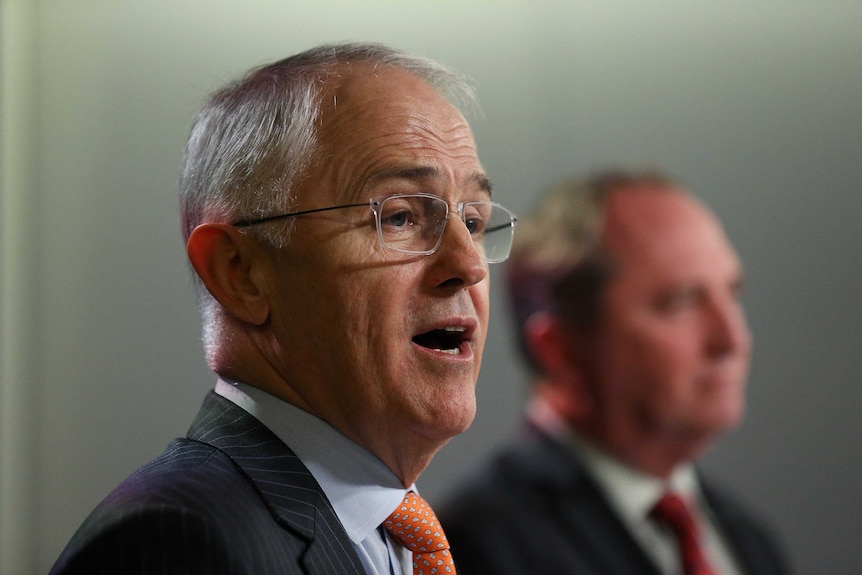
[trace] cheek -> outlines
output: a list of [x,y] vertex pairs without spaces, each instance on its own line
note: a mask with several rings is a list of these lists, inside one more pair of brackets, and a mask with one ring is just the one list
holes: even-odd
[[663,396],[672,395],[696,376],[698,368],[698,356],[697,343],[695,339],[668,329],[655,329],[645,325],[634,329],[622,331],[614,337],[615,356],[604,359],[608,364],[617,366],[614,370],[621,372],[622,385],[636,386],[649,395]]
[[384,268],[365,271],[353,280],[351,287],[344,289],[345,305],[350,306],[346,315],[356,322],[354,338],[365,340],[354,343],[370,347],[372,353],[377,355],[376,362],[385,363],[397,349],[406,345],[412,335],[409,328],[415,323],[412,318],[422,304],[417,295],[411,275],[405,270],[389,274]]
[[490,283],[488,278],[471,288],[470,292],[473,305],[481,325],[483,334],[487,333],[490,313]]

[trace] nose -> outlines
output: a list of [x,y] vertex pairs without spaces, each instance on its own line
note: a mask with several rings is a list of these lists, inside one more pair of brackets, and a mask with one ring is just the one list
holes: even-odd
[[711,306],[709,348],[711,354],[718,357],[736,353],[748,353],[751,343],[751,336],[742,304],[733,295],[720,301],[714,301]]
[[431,280],[435,286],[465,288],[476,284],[484,280],[488,275],[488,268],[483,255],[474,243],[473,238],[463,220],[456,215],[451,214],[445,226],[441,243],[435,253],[430,256],[433,262]]

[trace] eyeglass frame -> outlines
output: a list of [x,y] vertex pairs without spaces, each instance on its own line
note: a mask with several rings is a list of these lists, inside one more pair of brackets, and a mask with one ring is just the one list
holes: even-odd
[[[375,215],[375,221],[379,242],[384,248],[403,253],[418,255],[430,255],[437,251],[442,242],[444,234],[450,218],[451,209],[447,200],[434,194],[421,192],[408,194],[397,194],[383,197],[371,198],[368,202],[339,205],[274,215],[253,219],[245,219],[229,224],[235,227],[248,227],[281,219],[335,210],[357,207],[369,207]],[[445,223],[434,247],[428,250],[410,250],[393,247],[384,240],[382,231],[381,212],[378,208],[387,200],[398,198],[412,198],[414,197],[427,198],[440,201],[447,207],[443,219]],[[484,231],[485,234],[509,227],[514,228],[518,220],[516,215],[510,210],[499,203],[488,200],[479,200],[475,201],[462,201],[457,203],[457,211],[460,218],[466,225],[464,210],[465,206],[478,204],[489,205],[501,209],[509,215],[509,222]],[[509,249],[504,258],[487,259],[483,254],[486,263],[501,263],[507,260],[511,252],[511,243]],[[514,229],[510,233],[514,234]]]

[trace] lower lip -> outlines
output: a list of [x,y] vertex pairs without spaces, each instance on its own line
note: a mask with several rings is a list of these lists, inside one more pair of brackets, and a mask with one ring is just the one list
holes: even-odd
[[459,349],[459,353],[452,353],[448,351],[429,348],[413,343],[414,347],[423,352],[436,358],[454,362],[473,362],[474,356],[472,345],[466,341],[461,343]]

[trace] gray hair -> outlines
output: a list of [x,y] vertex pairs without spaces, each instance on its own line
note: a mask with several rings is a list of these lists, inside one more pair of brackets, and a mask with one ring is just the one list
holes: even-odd
[[[424,80],[442,96],[465,113],[477,109],[474,87],[469,79],[428,58],[372,43],[347,43],[323,45],[252,70],[243,77],[215,92],[202,108],[192,126],[181,167],[179,193],[182,232],[185,242],[197,225],[208,222],[231,222],[262,217],[289,210],[295,202],[305,169],[313,163],[319,150],[318,129],[324,91],[331,82],[339,80],[337,66],[360,62],[403,69]],[[207,334],[216,321],[216,303],[195,274],[196,288],[204,322],[205,340],[211,339]],[[280,225],[265,226],[253,232],[272,245],[283,246],[289,236],[291,225],[289,218]]]

